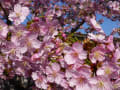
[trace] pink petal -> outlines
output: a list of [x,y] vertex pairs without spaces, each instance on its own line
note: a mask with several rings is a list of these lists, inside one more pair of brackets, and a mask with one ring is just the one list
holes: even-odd
[[51,68],[52,67],[47,66],[46,69],[46,74],[52,74],[53,72]]
[[75,87],[73,86],[77,85],[77,80],[76,79],[72,79],[69,81],[69,85],[72,87]]
[[33,80],[37,80],[39,77],[36,72],[33,72],[32,74],[32,78]]
[[53,71],[57,72],[60,71],[60,65],[57,63],[52,63],[51,68],[52,66]]
[[104,75],[104,70],[102,69],[98,69],[97,71],[97,75]]
[[87,58],[87,52],[85,51],[81,51],[83,52],[79,53],[79,59],[82,60]]
[[75,89],[76,90],[92,90],[91,87],[87,84],[83,84],[85,85],[77,85]]
[[58,84],[60,84],[64,76],[58,73],[56,79],[55,77],[55,82]]
[[21,8],[22,8],[20,4],[16,4],[14,7],[14,11],[17,13],[21,13]]
[[48,74],[47,79],[49,82],[54,82],[55,78],[51,75],[49,75]]
[[81,44],[77,42],[73,44],[72,47],[75,51],[80,52],[84,49],[83,48],[82,44]]
[[66,54],[64,58],[66,63],[69,65],[72,64],[76,63],[76,59],[70,54]]

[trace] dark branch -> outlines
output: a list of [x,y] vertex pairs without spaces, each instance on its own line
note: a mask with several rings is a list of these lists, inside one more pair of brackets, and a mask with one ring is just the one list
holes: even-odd
[[83,19],[82,21],[78,23],[78,25],[74,28],[72,28],[71,33],[73,33],[77,31],[80,27],[80,26],[84,24],[85,21]]
[[59,22],[62,27],[65,25],[63,21],[64,21],[61,15],[60,17],[56,17],[56,18]]
[[4,14],[4,18],[5,18],[7,22],[5,22],[9,25],[12,25],[12,22],[8,19],[9,13],[9,12],[5,10],[5,7],[4,9],[1,3],[0,4],[0,8],[3,10]]

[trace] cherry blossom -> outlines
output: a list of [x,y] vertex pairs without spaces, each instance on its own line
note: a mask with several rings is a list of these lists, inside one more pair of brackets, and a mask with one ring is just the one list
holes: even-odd
[[4,37],[5,38],[6,37],[8,32],[9,32],[8,27],[1,19],[0,22],[0,37]]
[[90,80],[90,84],[92,85],[92,89],[90,90],[112,90],[113,88],[112,84],[109,80],[108,78],[102,77],[97,77],[95,78],[94,78]]
[[100,34],[96,34],[96,35],[92,33],[89,33],[88,36],[89,39],[97,41],[103,41],[105,39],[105,35]]
[[119,37],[120,32],[119,28],[115,27],[109,36],[105,34],[101,24],[107,21],[98,18],[98,14],[110,20],[119,22],[120,20],[119,16],[120,4],[119,0],[115,1],[103,0],[0,0],[0,79],[11,81],[15,76],[19,76],[26,79],[30,78],[33,83],[30,87],[34,90],[51,90],[55,89],[66,90],[119,90],[120,86],[120,46],[118,37],[115,37],[117,32]]
[[103,45],[99,46],[98,46],[92,49],[92,51],[89,56],[92,62],[92,63],[96,63],[98,61],[103,61],[105,58],[105,49],[104,45],[102,46]]
[[52,67],[46,67],[46,74],[48,75],[47,78],[49,82],[57,82],[55,83],[60,84],[64,77],[65,76],[61,73],[60,72],[60,65],[56,63],[54,63],[50,66]]
[[108,4],[110,8],[116,11],[119,11],[120,9],[120,3],[117,1],[109,1]]
[[33,80],[35,80],[35,83],[38,88],[40,88],[47,89],[48,85],[47,86],[47,81],[44,76],[41,75],[40,72],[33,72],[32,75]]
[[82,44],[78,43],[74,43],[72,47],[73,50],[67,52],[64,58],[67,64],[73,64],[80,60],[82,60],[86,59],[87,55],[86,51],[83,50],[83,48]]
[[119,56],[120,49],[118,47],[115,51],[114,55],[114,59],[115,61],[119,59],[120,59],[120,54]]
[[95,17],[94,15],[91,19],[90,17],[90,24],[99,32],[104,33],[103,29],[102,28],[97,22],[95,18]]
[[9,19],[12,21],[14,21],[14,24],[17,25],[18,25],[24,21],[29,14],[30,12],[28,8],[29,7],[23,7],[19,4],[16,4],[14,7],[14,12],[11,12],[9,15]]

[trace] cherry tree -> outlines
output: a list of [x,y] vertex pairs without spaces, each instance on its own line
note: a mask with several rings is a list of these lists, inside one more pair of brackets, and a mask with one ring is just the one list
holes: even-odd
[[[106,21],[102,20],[104,19],[96,20],[98,14],[109,19],[113,21],[120,21],[120,0],[0,0],[0,78],[4,80],[8,80],[15,77],[16,75],[21,76],[25,78],[30,78],[34,81],[34,85],[30,87],[34,90],[42,90],[40,89],[49,90],[59,89],[64,90],[119,90],[120,86],[120,51],[119,42],[114,42],[114,34],[117,33],[119,34],[120,29],[115,27],[108,37],[101,26],[102,23]],[[85,27],[84,24],[87,24],[88,27]],[[84,33],[80,32],[84,29]]]

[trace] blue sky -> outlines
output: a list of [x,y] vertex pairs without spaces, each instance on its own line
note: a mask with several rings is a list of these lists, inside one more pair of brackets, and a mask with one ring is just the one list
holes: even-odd
[[[97,20],[102,19],[100,18],[104,19],[104,23],[102,24],[101,25],[101,26],[106,34],[107,35],[108,35],[112,32],[113,28],[120,27],[120,22],[118,21],[113,21],[101,15],[97,14],[96,16]],[[59,2],[56,4],[61,5],[65,4],[66,3]],[[88,26],[86,24],[83,26]],[[82,32],[84,32],[83,30]],[[116,36],[118,36],[117,34]]]
[[109,35],[112,31],[113,27],[114,28],[120,27],[120,22],[118,21],[113,21],[107,18],[100,15],[97,15],[97,20],[103,18],[104,19],[104,23],[102,24],[101,25],[101,26],[106,34]]
[[[103,25],[102,23],[101,26],[106,34],[107,35],[108,35],[112,32],[113,28],[120,27],[120,22],[118,21],[113,21],[101,15],[97,14],[96,17],[97,20],[102,19],[104,19]],[[58,2],[57,5],[61,6],[62,5],[66,3]],[[23,25],[24,23],[25,25],[28,20],[27,19],[23,22]],[[32,15],[31,16],[31,13],[28,17],[30,20]],[[84,24],[85,28],[87,25],[88,24]],[[84,30],[80,31],[84,33]],[[114,35],[117,36],[119,35]],[[51,1],[51,3],[52,3],[52,2]]]
[[[113,28],[115,28],[120,27],[120,22],[118,21],[113,21],[101,15],[99,15],[97,14],[96,18],[97,20],[102,19],[104,19],[103,25],[102,23],[101,26],[106,34],[107,35],[108,35],[112,32]],[[29,18],[30,20],[32,15],[30,14],[27,18],[22,24],[26,24],[28,21]],[[85,33],[84,32],[83,29],[81,32]],[[88,25],[84,24],[85,27]],[[119,35],[114,35],[117,36]]]
[[[97,21],[100,19],[104,19],[104,21],[101,25],[101,26],[104,31],[106,35],[110,35],[110,34],[114,28],[116,28],[120,27],[120,22],[118,21],[113,21],[108,18],[104,17],[105,16],[99,15],[97,13],[96,17]],[[88,25],[86,23],[82,26],[87,27],[88,27]],[[81,29],[81,32],[84,33],[84,31],[85,30]],[[113,35],[116,37],[118,37],[118,34]]]

